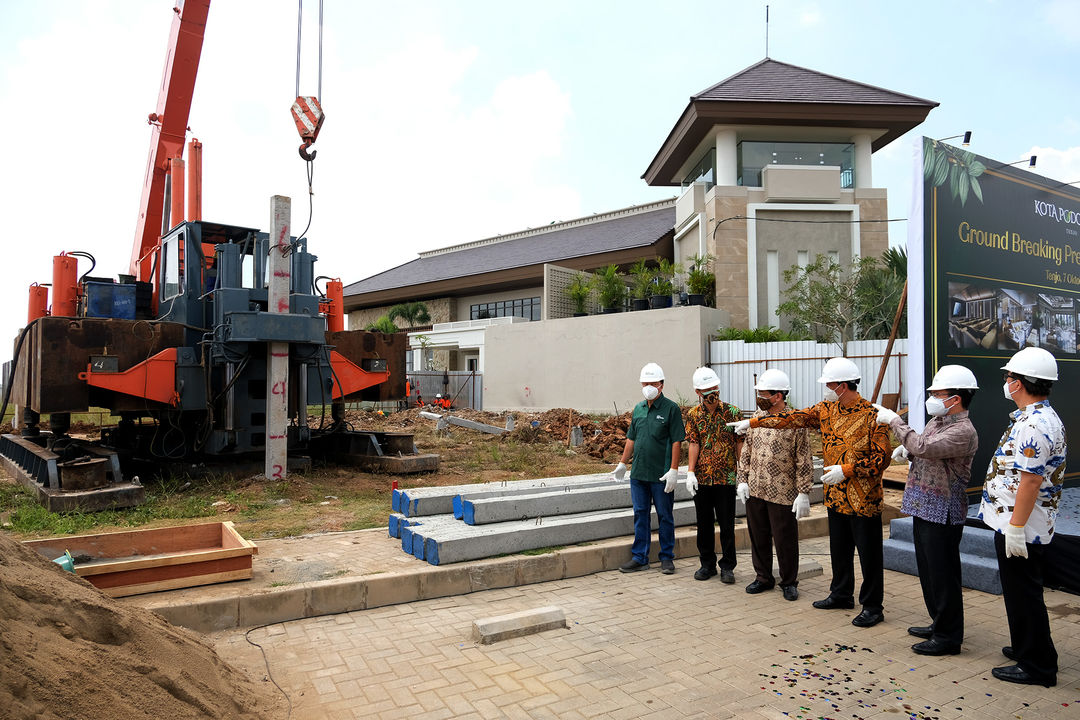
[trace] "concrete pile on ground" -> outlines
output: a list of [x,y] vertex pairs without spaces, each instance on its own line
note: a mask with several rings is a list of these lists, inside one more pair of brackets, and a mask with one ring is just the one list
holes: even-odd
[[[561,546],[633,534],[633,512],[628,484],[603,474],[442,487],[394,490],[388,528],[390,536],[401,539],[402,551],[435,565],[466,561],[553,546]],[[675,525],[689,525],[695,522],[694,505],[685,486],[683,469],[675,494]]]
[[111,599],[86,582],[7,536],[0,535],[0,704],[0,717],[19,719],[78,720],[220,718],[250,720],[285,717],[283,699],[270,683],[256,682],[222,661],[211,647],[192,632],[171,625],[155,613]]

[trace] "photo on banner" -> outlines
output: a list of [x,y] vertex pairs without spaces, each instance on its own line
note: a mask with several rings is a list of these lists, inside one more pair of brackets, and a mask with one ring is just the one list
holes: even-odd
[[[972,472],[970,499],[976,502],[991,456],[1015,406],[1003,396],[1003,365],[1019,348],[1042,347],[1055,356],[1060,374],[1049,399],[1068,431],[1080,432],[1080,406],[1066,393],[1080,382],[1080,357],[1077,332],[1080,321],[1080,192],[1073,186],[925,137],[914,147],[913,200],[909,226],[909,353],[906,396],[913,428],[921,429],[927,420],[922,410],[926,387],[938,368],[948,364],[961,364],[974,371],[980,387],[969,410],[980,441]],[[1065,485],[1080,485],[1080,447],[1074,442],[1066,466]]]

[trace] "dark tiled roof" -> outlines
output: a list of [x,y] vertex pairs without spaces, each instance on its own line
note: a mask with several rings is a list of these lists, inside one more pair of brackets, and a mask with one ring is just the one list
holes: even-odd
[[907,105],[935,107],[935,102],[838,77],[767,58],[694,95],[691,100],[717,101],[831,103],[873,105]]
[[350,296],[491,272],[546,263],[556,263],[568,259],[652,245],[673,229],[675,212],[673,203],[666,207],[548,231],[542,231],[522,237],[425,256],[349,285],[344,290],[344,295]]

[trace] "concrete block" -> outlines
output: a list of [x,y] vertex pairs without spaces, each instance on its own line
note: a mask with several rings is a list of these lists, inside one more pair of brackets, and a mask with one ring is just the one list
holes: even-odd
[[546,553],[548,554],[527,556],[520,558],[517,569],[516,585],[523,585],[544,582],[554,577],[563,577],[564,569],[562,558],[556,553]]
[[272,591],[260,594],[239,597],[238,626],[247,627],[287,621],[306,617],[306,589],[300,585],[282,588],[274,588]]
[[231,597],[213,600],[205,600],[183,605],[175,604],[153,607],[152,610],[174,625],[205,633],[234,628],[239,624],[239,597]]
[[305,584],[306,617],[314,617],[366,609],[367,605],[367,583],[363,578],[344,577]]
[[484,618],[474,621],[472,635],[474,640],[482,644],[490,644],[498,641],[527,635],[554,629],[566,627],[565,613],[560,608],[552,606],[530,610],[526,610],[499,616]]
[[387,573],[365,577],[367,589],[366,608],[372,608],[411,602],[420,598],[420,573]]
[[[559,483],[558,480],[571,480],[575,478],[557,478],[533,481],[529,487],[501,488],[462,492],[452,498],[454,518],[464,519],[464,502],[497,497],[508,497],[522,495],[529,495],[545,491],[555,492],[557,490],[580,489],[619,486],[628,487],[628,483],[617,481],[609,476],[600,475],[596,476],[574,476],[578,477],[594,477],[598,479]],[[477,487],[487,487],[492,484],[485,484]]]
[[398,511],[409,517],[424,515],[452,514],[454,510],[453,498],[459,494],[523,488],[538,488],[610,479],[610,475],[605,473],[565,477],[471,484],[451,486],[404,489],[399,491],[400,495]]
[[515,586],[517,579],[517,570],[516,563],[510,558],[503,558],[496,560],[484,561],[468,566],[469,578],[471,590],[475,591],[511,587]]
[[468,567],[464,566],[439,568],[435,572],[424,573],[420,575],[419,593],[418,599],[429,599],[460,595],[471,592],[471,580]]

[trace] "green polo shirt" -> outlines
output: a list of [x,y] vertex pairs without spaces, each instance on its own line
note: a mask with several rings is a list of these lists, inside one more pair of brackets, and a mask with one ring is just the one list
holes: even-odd
[[680,407],[661,393],[650,408],[645,400],[635,406],[627,433],[627,439],[634,441],[633,459],[630,474],[632,479],[643,482],[659,482],[661,477],[671,468],[672,444],[685,440],[685,431]]

